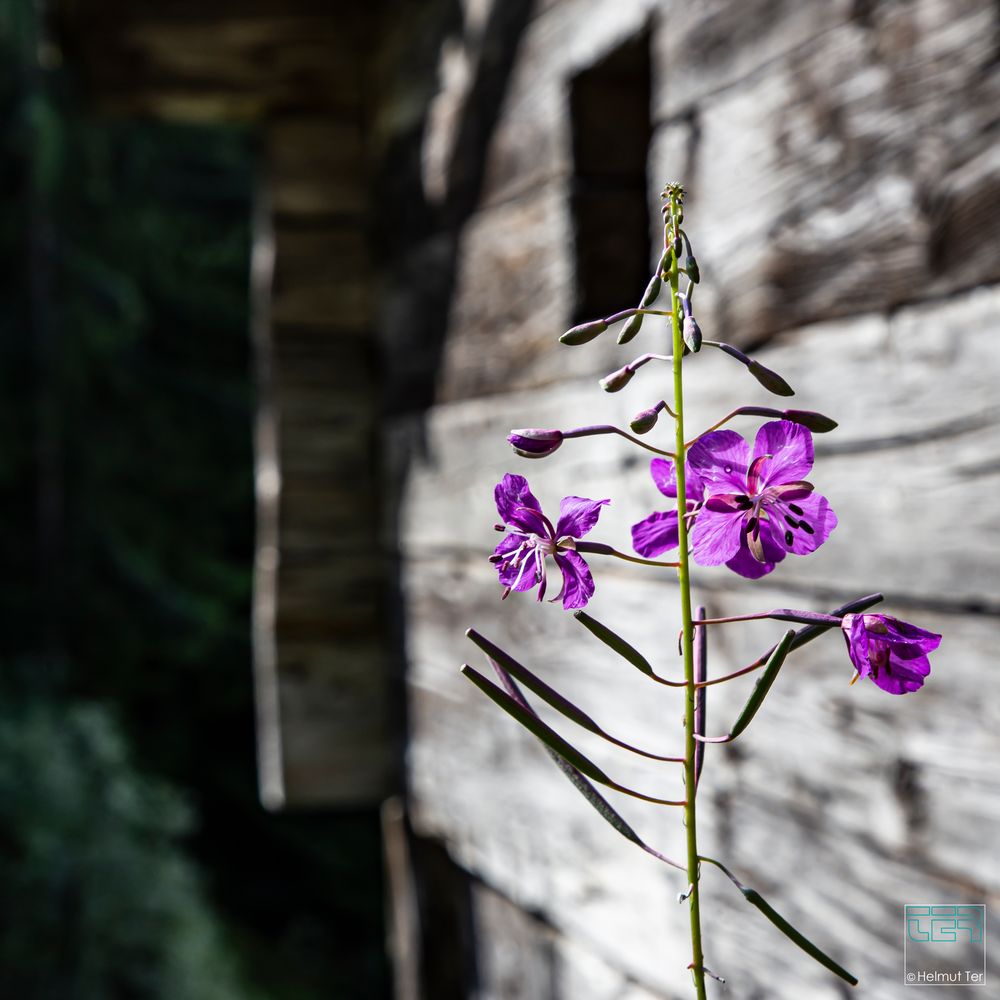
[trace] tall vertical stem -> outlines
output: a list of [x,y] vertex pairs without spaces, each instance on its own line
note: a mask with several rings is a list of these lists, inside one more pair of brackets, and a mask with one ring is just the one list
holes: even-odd
[[[698,1000],[705,1000],[706,994],[700,919],[700,894],[696,821],[695,734],[696,693],[694,671],[693,631],[686,515],[685,441],[682,362],[684,346],[678,312],[679,266],[677,255],[673,253],[669,273],[671,307],[674,401],[676,437],[675,460],[677,496],[679,562],[678,573],[682,618],[682,642],[685,683],[685,803],[684,811],[687,846],[687,871],[689,883],[692,887],[689,904],[692,951],[692,972]],[[672,241],[679,212],[679,198],[675,188],[670,193],[670,222],[666,238]]]

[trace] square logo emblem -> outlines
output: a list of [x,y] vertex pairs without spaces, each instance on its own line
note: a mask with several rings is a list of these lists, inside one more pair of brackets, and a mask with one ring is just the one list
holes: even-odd
[[905,904],[904,909],[904,984],[909,985],[929,986],[986,985],[986,919],[985,904]]

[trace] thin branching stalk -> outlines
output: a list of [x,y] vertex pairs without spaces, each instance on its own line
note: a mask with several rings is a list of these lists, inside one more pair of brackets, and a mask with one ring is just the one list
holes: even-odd
[[[699,862],[697,842],[696,811],[696,782],[695,765],[697,749],[695,734],[696,697],[694,659],[694,632],[689,565],[685,467],[686,446],[685,442],[682,361],[684,350],[681,326],[678,318],[679,266],[676,254],[672,254],[669,275],[671,310],[675,426],[676,442],[674,459],[677,491],[679,565],[677,569],[681,601],[682,623],[682,643],[685,685],[685,772],[686,803],[684,808],[687,846],[687,875],[692,888],[688,898],[692,949],[691,969],[698,1000],[705,1000],[706,993],[700,917]],[[670,241],[674,236],[669,230],[679,214],[678,195],[672,191],[670,198],[670,220],[665,238]]]

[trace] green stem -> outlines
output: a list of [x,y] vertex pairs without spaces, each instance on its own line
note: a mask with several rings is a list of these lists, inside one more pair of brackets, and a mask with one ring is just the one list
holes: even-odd
[[[686,450],[684,426],[682,359],[685,350],[678,316],[679,268],[677,257],[673,253],[669,276],[671,311],[675,424],[676,435],[675,464],[677,493],[679,565],[677,570],[681,600],[685,695],[685,818],[687,849],[687,875],[692,888],[689,898],[692,953],[691,967],[698,1000],[706,1000],[706,992],[700,918],[700,902],[699,861],[696,826],[695,725],[696,694],[694,670],[694,636],[687,536],[685,464]],[[679,209],[677,193],[672,191],[670,197],[670,219],[676,219]]]

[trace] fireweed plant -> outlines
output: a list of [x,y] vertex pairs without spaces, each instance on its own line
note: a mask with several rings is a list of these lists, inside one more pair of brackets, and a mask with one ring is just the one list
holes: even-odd
[[[885,692],[897,695],[919,690],[929,673],[928,654],[939,646],[941,636],[870,609],[882,600],[880,593],[856,599],[827,614],[784,608],[735,617],[707,619],[703,608],[692,608],[691,560],[702,566],[723,566],[751,581],[769,574],[787,555],[806,556],[824,543],[837,525],[836,515],[809,479],[813,465],[812,434],[832,431],[834,420],[815,412],[742,405],[694,438],[686,439],[682,370],[705,348],[717,349],[740,363],[766,389],[780,397],[794,394],[785,379],[730,345],[704,339],[691,307],[700,272],[683,225],[683,188],[669,183],[663,190],[664,250],[638,307],[571,328],[559,339],[569,346],[584,345],[624,319],[617,343],[632,341],[648,316],[666,318],[671,332],[671,355],[645,353],[600,381],[606,392],[620,391],[641,367],[654,362],[671,365],[673,380],[672,405],[662,399],[632,419],[629,432],[607,424],[570,429],[520,429],[507,438],[518,455],[538,460],[553,454],[566,440],[613,433],[656,454],[649,469],[655,486],[671,503],[631,527],[635,556],[587,539],[608,501],[565,496],[556,518],[547,517],[524,477],[508,473],[494,489],[503,537],[491,557],[506,599],[511,592],[535,591],[539,602],[558,584],[554,597],[589,632],[655,683],[680,690],[684,699],[684,752],[672,757],[655,755],[618,739],[487,638],[470,628],[467,636],[485,654],[500,682],[499,686],[466,664],[462,673],[544,744],[556,763],[600,815],[623,836],[660,861],[684,873],[679,901],[689,906],[692,958],[689,967],[698,997],[704,999],[706,976],[723,981],[704,964],[699,889],[703,863],[717,867],[763,915],[812,958],[853,986],[857,979],[785,920],[754,890],[743,885],[724,863],[699,853],[697,834],[697,791],[706,745],[731,742],[744,732],[761,706],[788,655],[830,629],[841,630],[854,671],[851,683],[866,677]],[[659,676],[639,650],[583,610],[596,588],[586,557],[611,557],[676,571],[680,598],[683,681]],[[573,723],[619,747],[650,759],[682,765],[684,793],[676,800],[659,799],[619,785],[537,716],[522,690],[523,686]],[[757,618],[798,624],[752,663],[724,676],[708,678],[706,637],[709,628]],[[687,858],[673,861],[645,843],[594,785],[601,785],[637,799],[683,810]],[[741,713],[724,736],[705,735],[707,688],[756,671],[760,675]],[[673,451],[654,447],[643,439],[665,414],[674,422]],[[724,425],[739,417],[765,418],[751,443]],[[668,292],[666,308],[652,308]],[[670,561],[654,557],[675,553]]]

